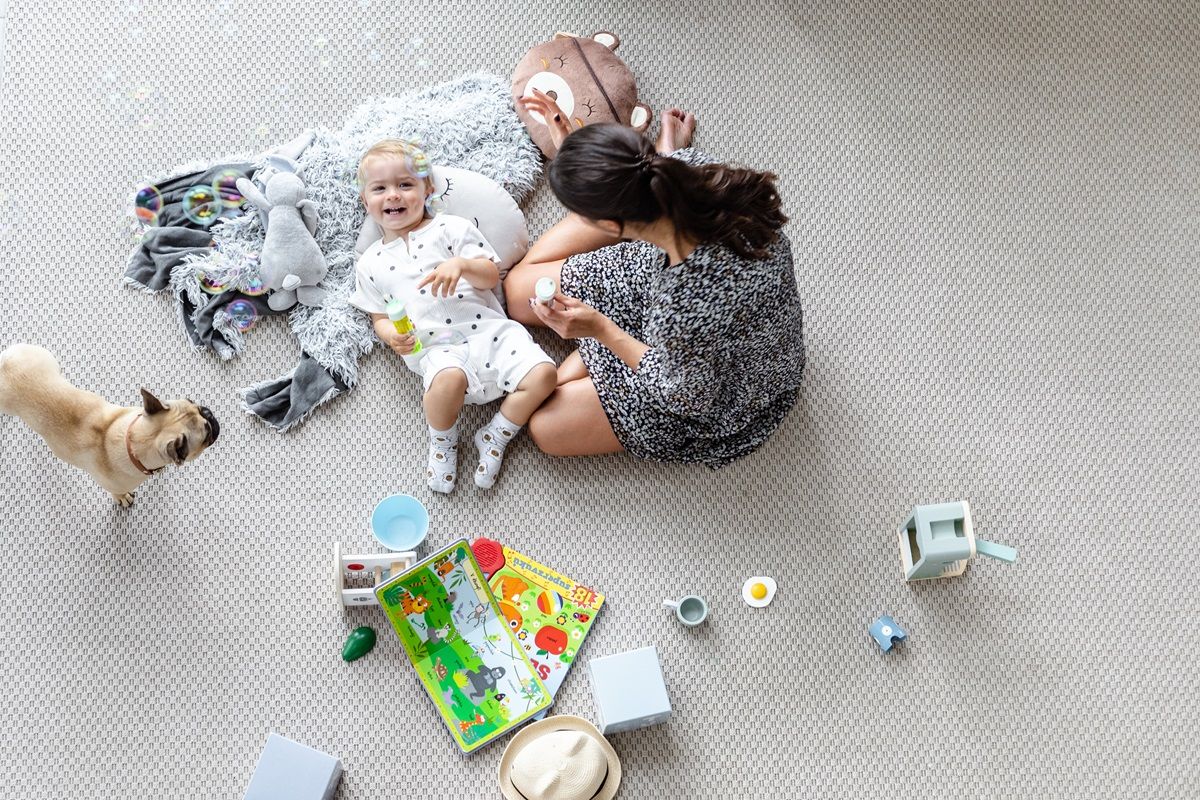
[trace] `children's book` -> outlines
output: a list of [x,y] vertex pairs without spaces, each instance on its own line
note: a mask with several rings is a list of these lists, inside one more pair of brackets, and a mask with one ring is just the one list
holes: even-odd
[[[552,695],[556,694],[604,602],[604,596],[505,546],[502,550],[505,562],[491,575],[489,583],[504,619]],[[544,710],[534,715],[536,720],[545,715]]]
[[376,597],[400,638],[413,665],[461,751],[471,753],[548,708],[553,699],[530,662],[490,592],[469,545],[464,538],[375,588]]

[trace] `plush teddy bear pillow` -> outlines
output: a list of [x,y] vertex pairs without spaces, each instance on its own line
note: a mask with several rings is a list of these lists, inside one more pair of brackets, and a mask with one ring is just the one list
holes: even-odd
[[588,38],[558,32],[550,42],[537,45],[526,54],[514,71],[512,93],[518,114],[534,142],[548,158],[553,158],[556,152],[542,114],[525,111],[515,100],[532,95],[532,90],[537,89],[553,98],[574,128],[599,122],[617,122],[644,133],[654,116],[649,107],[639,102],[635,80],[631,71],[614,53],[620,40],[610,32],[599,32]]
[[[431,169],[435,197],[441,197],[444,212],[468,219],[477,227],[501,259],[498,265],[501,277],[524,255],[528,248],[528,232],[523,214],[511,196],[497,183],[484,175],[464,169],[434,165]],[[360,254],[381,237],[381,231],[371,218],[366,217],[354,249]]]

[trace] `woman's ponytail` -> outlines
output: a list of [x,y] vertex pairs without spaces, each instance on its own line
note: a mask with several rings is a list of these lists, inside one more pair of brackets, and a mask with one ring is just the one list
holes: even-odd
[[565,207],[588,218],[649,223],[666,215],[679,231],[695,241],[721,244],[748,258],[764,258],[787,218],[782,211],[774,174],[720,164],[693,167],[682,160],[656,153],[650,141],[628,128],[612,124],[596,124],[568,135],[549,171],[550,185]]

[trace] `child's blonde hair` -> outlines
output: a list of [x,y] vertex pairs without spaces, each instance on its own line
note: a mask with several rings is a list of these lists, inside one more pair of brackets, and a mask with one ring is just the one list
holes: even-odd
[[433,186],[429,158],[417,142],[398,139],[383,139],[371,146],[361,157],[356,178],[361,193],[364,187],[366,177],[365,168],[369,159],[377,157],[391,157],[403,160],[410,173],[426,182],[427,189],[432,190]]

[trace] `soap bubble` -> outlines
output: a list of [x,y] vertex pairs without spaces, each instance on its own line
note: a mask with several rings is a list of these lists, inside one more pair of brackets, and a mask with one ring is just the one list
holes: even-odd
[[233,327],[240,332],[246,332],[255,324],[258,318],[258,311],[253,303],[244,299],[238,299],[230,303],[226,309]]
[[220,217],[222,202],[211,186],[193,186],[186,191],[182,203],[182,210],[187,219],[202,226],[209,226]]
[[260,296],[266,293],[268,290],[260,277],[251,277],[241,289],[242,293],[251,296]]
[[425,204],[427,211],[433,216],[443,213],[446,209],[446,203],[442,195],[430,195],[427,199]]
[[130,246],[138,246],[145,240],[151,229],[148,225],[139,219],[131,221],[127,219],[121,221],[118,227],[119,233],[124,240],[128,242]]
[[414,150],[410,151],[410,159],[413,175],[418,178],[425,178],[430,174],[431,168],[430,162],[427,154],[416,145]]
[[153,226],[158,224],[158,218],[163,206],[162,195],[155,185],[145,184],[137,189],[134,200],[135,204],[134,212],[138,219],[149,225]]
[[220,294],[228,290],[230,287],[228,282],[214,277],[211,277],[206,274],[201,272],[198,277],[200,287],[204,292],[215,295]]
[[244,175],[233,168],[227,168],[218,174],[212,182],[212,189],[225,207],[234,208],[239,208],[246,202],[236,184],[237,180]]

